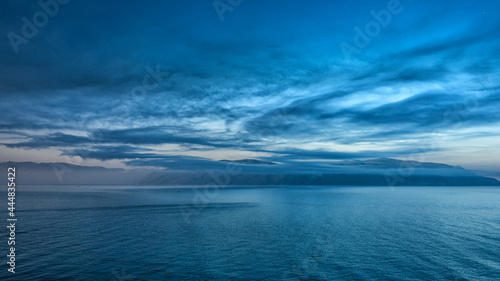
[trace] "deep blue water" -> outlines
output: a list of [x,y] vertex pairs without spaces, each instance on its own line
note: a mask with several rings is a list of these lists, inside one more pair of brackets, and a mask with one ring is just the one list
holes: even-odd
[[[500,280],[500,189],[476,187],[401,187],[393,189],[381,187],[258,187],[219,189],[170,188],[166,189],[137,189],[109,187],[54,188],[50,191],[19,191],[17,195],[17,274],[8,274],[5,262],[0,273],[0,280],[470,280]],[[6,238],[0,248],[6,255]]]

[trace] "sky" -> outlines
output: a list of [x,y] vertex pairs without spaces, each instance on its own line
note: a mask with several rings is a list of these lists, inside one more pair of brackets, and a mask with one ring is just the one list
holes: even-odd
[[0,113],[0,161],[62,162],[83,165],[129,168],[157,167],[169,169],[212,166],[218,160],[257,159],[277,162],[332,161],[386,157],[459,165],[465,168],[500,172],[500,119],[500,34],[499,1],[426,1],[420,0],[360,1],[226,0],[156,1],[96,1],[66,0],[18,1],[4,1],[0,14]]

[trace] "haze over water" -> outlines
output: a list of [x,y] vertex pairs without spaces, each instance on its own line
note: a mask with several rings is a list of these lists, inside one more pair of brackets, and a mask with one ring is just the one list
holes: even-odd
[[[82,187],[78,189],[51,188],[52,192],[20,191],[18,195],[18,255],[15,275],[7,275],[6,269],[0,272],[0,280],[500,280],[500,189],[475,187],[401,187],[393,189],[386,187],[255,187],[206,190],[186,188],[161,188],[139,189],[116,187]],[[206,191],[210,196],[206,200],[192,199]]]

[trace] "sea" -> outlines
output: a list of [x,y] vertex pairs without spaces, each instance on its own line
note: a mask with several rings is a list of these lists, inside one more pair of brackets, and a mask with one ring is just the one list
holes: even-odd
[[[8,271],[8,229],[3,227],[0,248],[3,262],[0,268],[0,280],[293,280],[500,280],[500,187],[355,187],[322,186],[166,187],[107,186],[18,186],[16,195],[15,274]],[[7,199],[5,203],[5,219],[7,219]]]

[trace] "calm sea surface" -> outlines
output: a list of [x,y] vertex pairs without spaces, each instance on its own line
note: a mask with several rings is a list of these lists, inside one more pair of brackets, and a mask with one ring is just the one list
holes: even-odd
[[[2,262],[0,280],[474,280],[500,280],[500,189],[477,187],[400,187],[393,189],[386,187],[255,187],[216,189],[171,188],[83,187],[30,187],[31,191],[24,191],[19,185],[17,197],[16,274],[7,273],[7,230],[3,230]],[[41,188],[47,191],[32,191]]]

